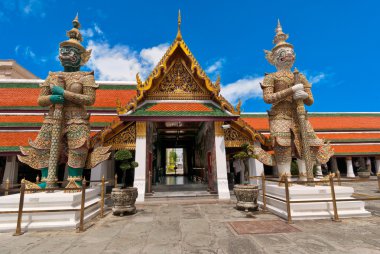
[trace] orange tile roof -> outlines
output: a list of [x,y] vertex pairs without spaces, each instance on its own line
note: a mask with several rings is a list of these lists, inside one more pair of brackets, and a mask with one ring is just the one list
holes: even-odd
[[269,123],[266,115],[261,118],[255,117],[246,117],[240,118],[244,121],[249,125],[255,129],[258,130],[264,130],[269,131]]
[[214,111],[210,108],[201,103],[159,103],[155,105],[154,105],[145,111],[181,111],[200,112],[210,112]]
[[38,133],[37,131],[35,132],[0,132],[0,147],[19,146],[27,146],[29,138],[33,140],[35,139]]
[[[12,115],[0,115],[0,123],[42,123],[44,118],[43,115],[16,115],[18,116]],[[92,115],[90,118],[90,122],[93,123],[110,123],[114,120],[119,120],[118,116],[114,115],[98,116],[100,115]]]
[[368,140],[379,140],[380,142],[380,133],[358,133],[352,132],[354,133],[336,133],[332,134],[328,133],[320,133],[319,132],[318,137],[328,140]]
[[378,116],[322,116],[324,117],[316,116],[309,116],[310,122],[316,130],[327,130],[336,129],[340,130],[361,129],[380,129],[380,117]]
[[[309,115],[309,119],[314,129],[318,131],[329,130],[380,130],[380,116],[354,115],[347,113],[347,116],[342,115],[318,116],[313,115]],[[257,130],[269,131],[269,124],[267,116],[263,114],[264,115],[254,115],[252,116],[248,115],[244,115],[242,118],[244,121]]]
[[[0,107],[18,107],[22,106],[33,107],[38,107],[37,100],[40,92],[40,88],[0,88]],[[96,92],[96,99],[95,103],[92,107],[107,107],[116,108],[116,100],[119,98],[122,104],[125,104],[130,101],[132,97],[136,95],[136,90],[124,90],[98,89]]]
[[37,99],[39,95],[40,91],[40,89],[36,88],[0,88],[0,106],[4,107],[5,106],[38,106],[37,103]]
[[105,90],[98,89],[96,92],[96,99],[95,103],[92,107],[112,107],[116,109],[116,100],[120,98],[122,105],[126,105],[136,94],[136,90],[109,90],[103,89]]
[[366,155],[373,154],[380,154],[380,144],[375,144],[373,145],[333,145],[334,150],[336,155],[347,155],[364,154],[368,154]]
[[17,122],[28,123],[42,123],[44,117],[41,115],[37,116],[35,115],[29,116],[31,115],[16,115],[18,116],[10,115],[0,115],[0,123],[13,123]]

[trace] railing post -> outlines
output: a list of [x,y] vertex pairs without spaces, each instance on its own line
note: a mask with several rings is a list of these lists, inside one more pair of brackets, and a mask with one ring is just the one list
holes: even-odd
[[331,194],[332,201],[333,205],[334,216],[333,221],[337,222],[341,222],[340,221],[338,214],[336,200],[334,184],[334,181],[332,175],[330,175],[329,180],[330,180]]
[[23,211],[24,200],[25,192],[25,184],[22,180],[20,190],[20,197],[19,206],[17,222],[16,230],[13,236],[19,236],[23,234],[23,232],[21,232],[22,215]]
[[117,188],[117,182],[118,176],[119,175],[115,174],[114,179],[114,188]]
[[86,179],[84,178],[82,182],[82,187],[81,200],[80,217],[80,222],[79,227],[77,231],[78,232],[84,232],[84,211],[85,201],[86,183]]
[[291,210],[290,203],[289,186],[288,177],[286,176],[284,177],[285,181],[285,190],[286,200],[287,212],[288,220],[288,224],[292,224]]
[[10,181],[8,177],[6,180],[5,187],[5,191],[4,195],[6,196],[9,195]]
[[101,182],[101,201],[100,214],[100,218],[103,218],[104,216],[104,203],[105,187],[105,178],[103,174]]
[[379,188],[378,192],[380,192],[380,174],[377,174],[378,186],[378,190]]
[[341,186],[341,175],[339,170],[337,170],[338,186]]
[[262,173],[262,194],[263,206],[263,210],[266,211],[266,182],[265,175],[266,174]]

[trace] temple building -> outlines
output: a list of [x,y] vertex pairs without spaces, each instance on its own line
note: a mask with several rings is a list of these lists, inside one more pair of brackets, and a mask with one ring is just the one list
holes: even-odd
[[[136,82],[110,81],[97,81],[100,87],[96,92],[96,103],[87,109],[91,114],[91,146],[110,145],[113,151],[124,149],[132,150],[135,158],[139,165],[134,171],[133,183],[139,190],[138,201],[144,201],[146,195],[154,195],[162,190],[170,191],[172,186],[178,186],[174,190],[192,190],[207,191],[221,199],[230,199],[230,187],[240,180],[241,170],[232,156],[245,144],[255,144],[267,149],[269,142],[269,125],[266,113],[255,113],[241,112],[240,103],[234,107],[220,93],[220,80],[211,81],[199,64],[184,41],[179,27],[177,36],[160,61],[144,82],[136,75]],[[28,146],[28,139],[35,139],[43,121],[43,117],[48,109],[37,106],[37,100],[40,90],[39,86],[43,81],[13,61],[0,61],[0,180],[4,183],[8,179],[13,183],[18,183],[24,178],[34,182],[38,172],[18,162],[16,156],[20,152],[19,146]],[[339,171],[348,177],[354,177],[358,168],[363,166],[369,168],[375,173],[380,173],[380,112],[378,113],[309,113],[309,119],[319,137],[330,141],[335,151],[334,157],[324,166],[325,170]],[[120,173],[117,163],[111,158],[86,173],[91,179],[98,180],[102,175],[109,179]],[[264,166],[259,160],[249,159],[250,175],[263,173],[276,175],[276,168]],[[64,180],[65,169],[61,168],[59,178]]]

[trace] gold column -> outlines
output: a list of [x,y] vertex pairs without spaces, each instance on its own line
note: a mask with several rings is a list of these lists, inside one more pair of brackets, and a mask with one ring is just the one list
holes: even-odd
[[146,137],[146,131],[147,133],[146,126],[146,122],[136,122],[136,137]]
[[222,128],[223,122],[219,121],[215,121],[217,122],[214,122],[215,134],[215,136],[224,136],[224,132]]

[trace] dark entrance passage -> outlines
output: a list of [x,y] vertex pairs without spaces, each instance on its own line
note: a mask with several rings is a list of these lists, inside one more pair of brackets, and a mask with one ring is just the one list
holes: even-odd
[[153,175],[152,188],[153,192],[198,191],[207,191],[207,177],[205,173],[204,165],[196,162],[196,155],[201,148],[197,146],[197,139],[202,138],[202,130],[209,122],[154,122],[153,133],[155,141],[153,145],[153,152],[155,160],[153,162]]

